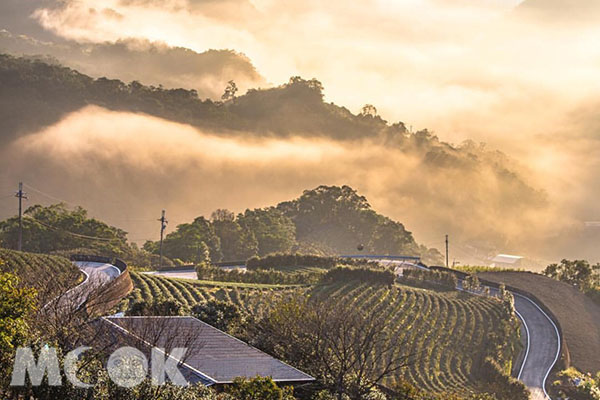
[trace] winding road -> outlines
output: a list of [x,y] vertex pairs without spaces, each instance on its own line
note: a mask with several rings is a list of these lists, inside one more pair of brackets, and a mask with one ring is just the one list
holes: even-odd
[[79,268],[84,273],[85,277],[84,281],[79,284],[45,305],[44,308],[52,306],[52,308],[61,312],[71,312],[81,307],[88,297],[91,292],[105,284],[119,277],[121,272],[117,267],[111,264],[107,263],[84,261],[73,261],[73,264]]
[[561,342],[558,329],[549,316],[533,301],[517,293],[513,293],[515,300],[515,310],[522,323],[527,336],[527,345],[525,351],[525,356],[518,375],[518,379],[522,381],[530,391],[532,400],[544,400],[551,399],[545,388],[546,382],[550,372],[559,358],[561,349]]
[[[515,312],[520,320],[523,328],[521,332],[525,333],[526,344],[524,357],[518,373],[517,378],[523,382],[531,393],[530,400],[552,400],[545,388],[547,379],[551,371],[558,360],[561,350],[561,340],[558,328],[549,316],[532,300],[518,293],[512,292],[515,300]],[[491,294],[498,295],[498,289],[489,287]],[[458,290],[462,290],[462,280],[459,280]],[[480,295],[482,293],[468,291],[473,294]]]
[[107,263],[96,262],[82,261],[74,261],[73,264],[77,266],[81,271],[85,273],[88,278],[89,284],[95,283],[96,284],[102,284],[117,278],[122,272],[115,266],[111,264]]

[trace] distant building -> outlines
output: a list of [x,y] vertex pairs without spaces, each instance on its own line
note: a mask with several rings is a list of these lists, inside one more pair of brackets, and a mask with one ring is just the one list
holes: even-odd
[[176,317],[129,317],[113,316],[101,318],[100,324],[102,336],[110,348],[114,349],[124,346],[131,346],[146,354],[154,347],[165,349],[166,354],[172,349],[180,347],[188,348],[187,355],[179,364],[179,370],[189,383],[201,383],[207,386],[220,386],[230,384],[237,377],[253,378],[257,376],[270,377],[276,382],[282,384],[298,384],[312,382],[314,378],[280,361],[238,339],[195,318],[186,316]]
[[499,254],[491,260],[491,267],[509,267],[516,268],[521,267],[521,262],[522,264],[523,257],[514,255]]

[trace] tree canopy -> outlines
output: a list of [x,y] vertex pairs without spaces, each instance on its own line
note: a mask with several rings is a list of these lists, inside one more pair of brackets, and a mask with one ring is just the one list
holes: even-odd
[[[377,213],[372,209],[366,198],[348,186],[320,186],[312,190],[307,190],[297,199],[281,203],[275,207],[252,209],[236,215],[229,210],[219,209],[213,212],[210,220],[198,216],[192,223],[179,225],[176,230],[166,236],[163,246],[164,255],[170,258],[195,263],[201,262],[202,245],[206,245],[210,250],[210,261],[215,262],[219,261],[246,260],[254,256],[264,256],[276,253],[289,253],[293,252],[331,255],[354,254],[359,244],[364,244],[364,254],[398,255],[421,256],[425,263],[440,263],[441,255],[437,250],[418,245],[409,231],[400,223]],[[143,248],[156,254],[159,250],[157,242],[148,242]]]
[[546,275],[550,277],[573,285],[578,287],[582,290],[586,290],[600,285],[600,264],[592,265],[586,260],[568,260],[564,259],[558,264],[551,264],[542,272]]
[[419,246],[415,241],[411,232],[407,231],[402,223],[390,219],[374,211],[364,196],[359,195],[357,191],[348,186],[320,186],[312,190],[307,190],[296,200],[281,203],[276,207],[292,220],[296,226],[298,242],[307,242],[326,247],[336,254],[354,254],[357,250],[357,246],[361,245],[365,254],[401,255],[422,256],[426,262],[438,262],[442,255],[438,252]]

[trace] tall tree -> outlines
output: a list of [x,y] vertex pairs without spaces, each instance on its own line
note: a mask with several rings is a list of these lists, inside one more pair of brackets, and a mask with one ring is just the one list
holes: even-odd
[[551,264],[542,272],[546,275],[550,277],[576,286],[583,290],[586,290],[597,285],[600,272],[600,264],[596,264],[595,266],[591,266],[588,261],[582,260],[569,260],[563,259],[560,264]]
[[281,211],[273,207],[261,209],[246,210],[244,214],[238,215],[238,221],[241,227],[253,234],[256,239],[258,246],[258,254],[261,256],[277,252],[289,252],[296,243],[296,229],[294,224],[291,219],[284,215]]
[[420,255],[422,253],[410,232],[406,230],[402,224],[391,220],[377,213],[373,210],[365,197],[358,194],[357,191],[348,186],[320,186],[315,189],[306,191],[296,200],[281,203],[277,206],[284,214],[292,219],[296,225],[298,241],[323,244],[338,254],[351,253],[356,251],[357,245],[364,244],[370,253],[389,254]]
[[163,244],[163,251],[165,256],[173,259],[177,258],[187,262],[199,262],[204,261],[204,254],[205,246],[209,247],[211,261],[216,262],[221,260],[222,256],[219,237],[216,234],[212,224],[208,220],[201,216],[196,218],[192,223],[187,223],[178,225],[175,231],[168,234],[165,238]]
[[243,228],[236,219],[235,215],[229,210],[218,209],[212,214],[211,219],[215,232],[220,240],[224,260],[245,260],[258,254],[258,243],[254,234],[250,231]]
[[19,277],[8,273],[0,273],[0,363],[3,367],[0,376],[0,385],[6,384],[7,375],[4,375],[11,369],[4,367],[10,365],[10,361],[13,357],[15,348],[24,343],[28,336],[29,329],[28,325],[28,321],[35,310],[35,298],[36,294],[35,290],[31,289],[20,288]]
[[223,101],[227,101],[235,99],[238,88],[236,84],[233,80],[230,80],[227,85],[223,94],[221,97]]
[[386,319],[379,313],[368,313],[360,309],[350,302],[344,302],[337,298],[320,299],[297,296],[282,301],[275,308],[260,324],[260,334],[258,338],[264,348],[285,360],[305,370],[314,376],[341,400],[347,396],[353,400],[361,400],[384,379],[408,366],[412,356],[406,352],[407,346],[392,339],[391,333],[386,330]]

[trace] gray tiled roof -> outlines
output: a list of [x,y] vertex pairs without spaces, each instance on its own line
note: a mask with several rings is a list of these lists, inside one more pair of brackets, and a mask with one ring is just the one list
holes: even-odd
[[[126,333],[133,339],[142,339],[151,346],[162,347],[169,349],[176,347],[185,347],[189,349],[182,368],[189,370],[184,375],[195,381],[200,381],[205,384],[219,384],[232,382],[234,378],[241,377],[270,376],[275,382],[311,382],[314,378],[221,331],[193,317],[107,317],[103,319],[114,328]],[[194,380],[192,375],[197,376]]]

